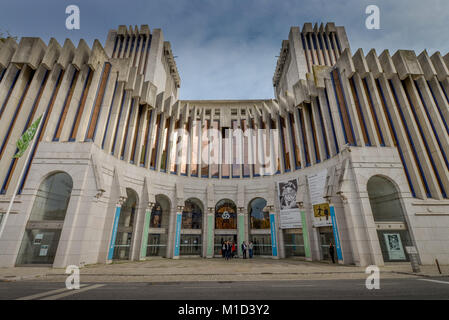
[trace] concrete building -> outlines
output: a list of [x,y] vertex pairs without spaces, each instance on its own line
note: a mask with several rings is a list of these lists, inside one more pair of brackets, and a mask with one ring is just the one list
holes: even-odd
[[[410,247],[415,247],[421,264],[449,263],[449,56],[400,50],[392,55],[386,50],[379,55],[373,50],[366,54],[360,49],[352,53],[344,28],[330,23],[318,26],[307,23],[302,28],[292,27],[287,40],[283,41],[273,80],[275,99],[227,101],[184,101],[178,99],[180,80],[170,43],[163,40],[162,30],[122,26],[109,32],[104,48],[96,39],[91,49],[82,39],[76,47],[68,38],[62,45],[52,38],[47,45],[39,38],[8,39],[0,45],[0,213],[5,211],[17,185],[19,190],[0,242],[0,267],[37,264],[59,267],[109,262],[122,259],[137,260],[155,256],[170,258],[220,256],[222,240],[236,241],[239,256],[242,242],[252,241],[255,255],[276,257],[301,256],[309,260],[329,259],[329,244],[334,245],[339,263],[365,265],[408,260]],[[18,138],[42,114],[43,125],[37,134],[38,143],[19,159],[14,158]]]

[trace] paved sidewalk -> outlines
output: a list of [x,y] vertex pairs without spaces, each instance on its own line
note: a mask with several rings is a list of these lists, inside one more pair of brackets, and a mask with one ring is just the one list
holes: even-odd
[[[99,264],[86,266],[80,269],[81,282],[113,282],[117,281],[142,282],[170,282],[193,281],[240,281],[273,280],[308,280],[331,279],[362,279],[366,278],[365,268],[361,267],[344,265],[334,265],[324,262],[309,262],[293,258],[278,260],[266,258],[246,259],[237,259],[226,261],[219,259],[186,258],[178,260],[156,258],[145,261],[117,262],[109,265]],[[66,281],[65,269],[59,269],[36,267],[16,267],[14,268],[0,268],[0,281],[19,281],[23,280],[50,281]],[[421,266],[421,273],[414,274],[409,263],[395,263],[380,267],[381,278],[399,278],[421,276],[440,276],[436,265]],[[449,276],[449,266],[441,266],[442,276]]]

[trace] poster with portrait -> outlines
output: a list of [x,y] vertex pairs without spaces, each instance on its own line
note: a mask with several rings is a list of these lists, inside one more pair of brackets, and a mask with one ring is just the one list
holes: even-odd
[[280,229],[299,228],[302,226],[301,220],[301,216],[300,211],[296,202],[296,196],[298,187],[298,183],[296,179],[292,179],[284,182],[278,182],[278,197],[280,208]]
[[403,248],[401,240],[400,235],[399,233],[385,233],[384,236],[386,246],[388,251],[390,261],[391,260],[406,260],[405,254]]
[[329,205],[323,197],[323,195],[327,177],[327,170],[322,170],[318,172],[307,176],[311,202],[313,210],[313,224],[315,227],[326,226],[332,226],[332,221],[330,215],[330,210]]

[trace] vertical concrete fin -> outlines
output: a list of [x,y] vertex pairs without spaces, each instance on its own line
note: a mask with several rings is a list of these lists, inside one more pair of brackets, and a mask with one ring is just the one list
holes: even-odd
[[97,190],[96,198],[100,198],[106,190],[104,184],[104,182],[102,172],[102,168],[98,161],[96,157],[92,153],[91,159],[94,176]]

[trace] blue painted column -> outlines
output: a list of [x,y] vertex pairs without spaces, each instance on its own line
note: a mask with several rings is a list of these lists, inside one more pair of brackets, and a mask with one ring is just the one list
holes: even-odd
[[342,255],[341,244],[339,236],[338,228],[336,219],[334,206],[331,205],[330,208],[330,212],[332,223],[333,231],[334,235],[335,245],[337,253],[337,257],[339,261],[342,261],[343,259]]
[[276,229],[276,225],[275,212],[274,212],[270,210],[270,222],[271,236],[272,256],[274,258],[278,258],[278,245]]
[[118,226],[120,216],[121,208],[121,204],[118,204],[115,211],[115,215],[114,220],[113,227],[110,244],[108,253],[108,257],[107,259],[108,261],[112,261],[113,257],[116,239]]
[[179,259],[180,243],[181,228],[182,220],[182,212],[177,212],[176,215],[176,224],[175,231],[174,250],[173,259]]

